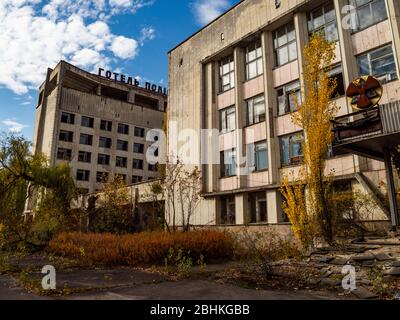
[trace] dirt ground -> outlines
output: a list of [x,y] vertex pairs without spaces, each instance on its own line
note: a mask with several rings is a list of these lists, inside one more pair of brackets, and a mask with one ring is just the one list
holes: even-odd
[[[83,300],[180,300],[184,299],[199,300],[264,300],[367,299],[400,299],[400,242],[398,238],[385,239],[379,238],[375,239],[371,238],[366,241],[349,244],[334,248],[319,249],[300,261],[291,259],[272,263],[271,272],[267,275],[261,271],[257,262],[242,261],[198,266],[184,272],[163,267],[135,269],[125,268],[99,268],[80,265],[73,261],[50,256],[43,253],[21,257],[12,257],[0,264],[0,300],[60,299]],[[56,270],[56,290],[43,290],[41,284],[43,276],[41,270],[44,265],[53,265]],[[345,266],[354,267],[356,289],[351,291],[343,289],[343,279],[346,275],[341,272]]]

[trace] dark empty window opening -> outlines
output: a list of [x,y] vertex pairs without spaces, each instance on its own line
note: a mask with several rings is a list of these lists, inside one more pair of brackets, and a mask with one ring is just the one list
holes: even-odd
[[135,97],[135,104],[140,106],[142,107],[149,108],[154,110],[158,110],[158,100],[148,97],[141,95],[136,94]]
[[39,95],[38,102],[38,106],[40,106],[42,104],[43,100],[43,91],[41,91]]
[[112,99],[123,101],[127,101],[128,99],[128,92],[126,91],[124,91],[110,87],[101,86],[101,95]]

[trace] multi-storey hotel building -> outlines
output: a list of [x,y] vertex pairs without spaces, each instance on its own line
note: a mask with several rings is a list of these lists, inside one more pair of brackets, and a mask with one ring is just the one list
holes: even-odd
[[[282,176],[292,171],[297,172],[302,159],[301,140],[302,129],[294,125],[290,114],[295,111],[294,92],[301,100],[303,61],[303,49],[312,33],[320,32],[329,40],[336,43],[336,58],[329,75],[336,78],[338,84],[334,99],[340,110],[338,116],[354,112],[345,96],[345,90],[352,80],[362,75],[374,75],[383,82],[384,92],[381,104],[400,100],[399,64],[400,60],[400,0],[244,0],[170,51],[169,56],[169,124],[174,123],[178,132],[188,128],[197,132],[200,141],[201,129],[219,129],[218,139],[220,164],[215,164],[215,154],[208,143],[199,143],[197,152],[203,180],[201,202],[191,223],[197,225],[281,224],[286,221],[282,208],[282,199],[279,189]],[[331,155],[327,163],[327,172],[335,171],[337,188],[343,190],[359,190],[373,194],[377,192],[385,193],[385,170],[382,162],[350,154],[338,156]],[[376,196],[376,209],[370,220],[389,220],[390,215]],[[251,163],[249,174],[243,174],[241,166],[235,166],[239,157],[246,157]],[[178,154],[174,148],[182,146],[186,142],[170,137],[169,154]],[[207,158],[200,159],[205,153]]]
[[120,175],[127,185],[158,178],[156,166],[146,161],[146,154],[151,142],[146,141],[146,136],[149,130],[163,127],[164,118],[167,100],[166,91],[156,86],[147,83],[145,87],[140,87],[138,81],[129,77],[101,69],[97,75],[86,72],[61,60],[55,68],[48,70],[46,81],[40,86],[33,143],[35,152],[41,152],[48,157],[50,165],[55,165],[64,161],[69,162],[77,185],[83,193],[92,193],[102,189],[102,185],[107,178]]

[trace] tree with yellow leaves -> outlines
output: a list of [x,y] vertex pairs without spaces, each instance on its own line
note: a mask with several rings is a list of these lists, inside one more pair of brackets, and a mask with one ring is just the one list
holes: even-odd
[[292,121],[303,128],[305,137],[302,145],[304,161],[298,177],[284,175],[281,190],[285,200],[284,210],[293,226],[293,231],[305,248],[313,247],[318,233],[329,244],[334,243],[335,223],[335,218],[329,207],[329,202],[331,191],[330,177],[325,175],[325,165],[329,146],[332,142],[331,121],[335,116],[338,110],[335,102],[331,99],[337,86],[336,80],[329,78],[330,66],[335,58],[335,44],[316,34],[311,37],[310,42],[304,47],[304,70],[303,74],[304,86],[302,103],[297,102],[297,111],[292,116]]

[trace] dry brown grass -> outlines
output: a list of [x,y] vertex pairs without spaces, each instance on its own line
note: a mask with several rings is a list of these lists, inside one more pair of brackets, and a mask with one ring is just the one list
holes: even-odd
[[202,255],[206,261],[213,260],[222,260],[231,258],[233,255],[233,240],[227,235],[223,233],[214,231],[198,231],[183,233],[179,232],[171,234],[159,231],[161,232],[147,232],[121,236],[109,234],[63,233],[57,236],[50,242],[49,247],[52,253],[65,257],[75,259],[88,264],[139,266],[154,264],[162,264],[167,256],[171,248],[176,251],[181,250],[196,262]]

